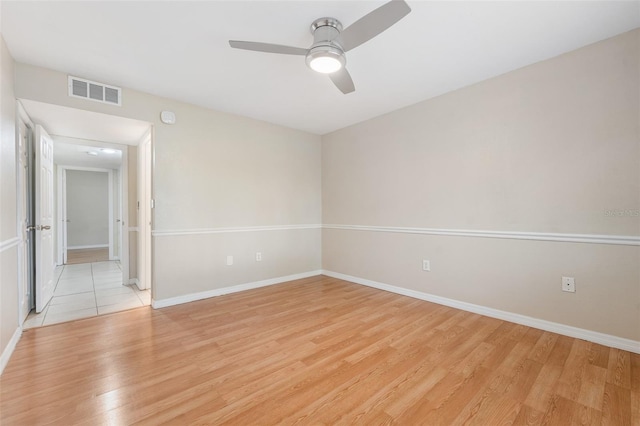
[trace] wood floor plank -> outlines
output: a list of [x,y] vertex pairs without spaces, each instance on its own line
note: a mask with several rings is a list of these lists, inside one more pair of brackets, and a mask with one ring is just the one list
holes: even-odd
[[631,358],[629,352],[613,348],[610,348],[610,354],[606,382],[628,389],[631,387]]
[[602,418],[602,424],[604,425],[631,426],[631,390],[606,382],[603,399]]
[[604,392],[604,386],[606,379],[607,369],[592,365],[585,366],[584,375],[578,396],[576,400],[579,403],[597,410],[601,410],[603,402]]
[[588,356],[588,360],[589,364],[599,367],[608,368],[609,357],[610,353],[610,348],[596,343],[591,343],[590,347],[590,351]]
[[517,425],[530,426],[536,426],[541,425],[544,417],[544,413],[533,408],[527,405],[525,405],[520,408],[520,410],[513,423],[513,424]]
[[69,249],[67,252],[67,260],[66,264],[78,264],[98,262],[109,261],[109,248],[95,248],[93,249]]
[[633,425],[640,425],[640,392],[635,391],[631,391],[631,419],[630,423]]
[[0,425],[10,425],[195,424],[263,425],[281,424],[450,425],[564,425],[583,424],[640,425],[640,356],[631,353],[327,277],[319,276],[157,310],[148,307],[25,331],[0,380]]
[[538,362],[545,363],[549,357],[550,354],[554,348],[558,335],[548,332],[544,332],[537,342],[535,346],[530,353],[528,357],[532,360]]
[[590,345],[587,341],[575,340],[572,346],[571,351],[566,361],[560,378],[558,382],[556,392],[570,401],[576,401],[578,397],[585,375],[585,370],[588,363],[588,357]]
[[631,390],[636,392],[640,392],[640,354],[630,353],[630,370]]
[[555,395],[556,385],[562,372],[562,367],[551,364],[544,364],[537,379],[531,387],[527,396],[524,401],[525,405],[544,413],[548,408],[552,399]]

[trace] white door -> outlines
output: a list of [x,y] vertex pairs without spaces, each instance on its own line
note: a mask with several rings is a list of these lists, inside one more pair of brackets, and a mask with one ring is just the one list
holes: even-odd
[[36,300],[36,312],[41,312],[53,296],[55,286],[54,279],[54,268],[55,270],[53,251],[54,251],[53,230],[53,143],[51,138],[40,125],[36,125],[35,152],[35,186],[36,250],[36,288],[35,292]]
[[31,294],[29,270],[29,242],[32,237],[29,209],[29,194],[28,190],[29,184],[29,166],[28,162],[29,156],[29,129],[24,120],[20,117],[18,129],[19,134],[18,137],[18,190],[19,200],[18,227],[20,234],[21,242],[19,248],[19,266],[18,275],[20,292],[19,296],[20,304],[19,314],[21,323],[25,321],[31,308]]

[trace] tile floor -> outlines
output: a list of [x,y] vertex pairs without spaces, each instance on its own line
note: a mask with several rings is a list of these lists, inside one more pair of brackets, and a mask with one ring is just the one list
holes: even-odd
[[29,315],[24,323],[22,328],[31,328],[125,310],[150,304],[150,290],[141,291],[134,285],[122,285],[122,272],[118,261],[107,261],[82,264],[66,265],[56,268],[55,277],[57,282],[53,298],[41,313],[37,314],[33,310]]

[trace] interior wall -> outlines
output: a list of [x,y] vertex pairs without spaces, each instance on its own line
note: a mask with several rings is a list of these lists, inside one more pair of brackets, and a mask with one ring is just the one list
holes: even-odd
[[[243,117],[211,110],[123,88],[121,107],[68,97],[67,74],[25,64],[16,64],[16,97],[146,121],[154,125],[154,151],[153,190],[155,201],[153,229],[154,282],[152,292],[155,300],[221,288],[240,282],[246,283],[313,271],[320,269],[320,229],[321,207],[320,136],[314,135]],[[178,259],[201,256],[202,248],[213,254],[206,261],[187,267]],[[178,119],[175,125],[165,125],[158,118],[163,110],[173,111]],[[296,238],[296,246],[279,247],[280,242]],[[254,250],[262,250],[263,261],[256,263]],[[234,265],[226,266],[226,256],[234,256]],[[197,280],[204,276],[209,278],[205,284]],[[182,247],[187,251],[177,252],[175,247]]]
[[[14,92],[14,61],[0,33],[0,213],[0,354],[4,354],[14,335],[19,330],[18,317],[18,259],[19,241],[17,232],[16,163],[16,102]],[[5,356],[1,356],[2,362],[6,361]],[[1,372],[4,365],[0,365]]]
[[[322,163],[323,224],[344,225],[323,230],[323,269],[439,296],[640,341],[640,246],[627,245],[483,238],[471,235],[427,235],[414,232],[498,231],[510,238],[522,232],[625,236],[640,237],[640,199],[639,76],[640,30],[636,30],[329,134],[323,137]],[[561,292],[561,276],[576,278],[576,293]],[[431,260],[431,272],[422,271],[422,259]],[[391,228],[383,232],[369,228],[374,226]],[[353,226],[365,226],[363,230],[347,229]],[[420,228],[413,232],[398,228]]]
[[81,248],[108,247],[109,239],[109,174],[105,172],[100,172],[76,170],[66,170],[67,202],[67,245],[68,249]]

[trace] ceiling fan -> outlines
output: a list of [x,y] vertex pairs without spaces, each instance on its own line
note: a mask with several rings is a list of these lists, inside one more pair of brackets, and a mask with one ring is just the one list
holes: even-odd
[[328,74],[333,83],[345,94],[353,92],[355,88],[352,78],[346,69],[346,53],[371,39],[386,30],[412,11],[404,0],[392,0],[364,16],[348,27],[344,31],[342,25],[336,18],[326,17],[315,20],[311,26],[311,32],[315,38],[310,48],[303,48],[267,43],[244,41],[230,40],[229,44],[233,48],[271,53],[306,56],[306,65],[315,71]]

